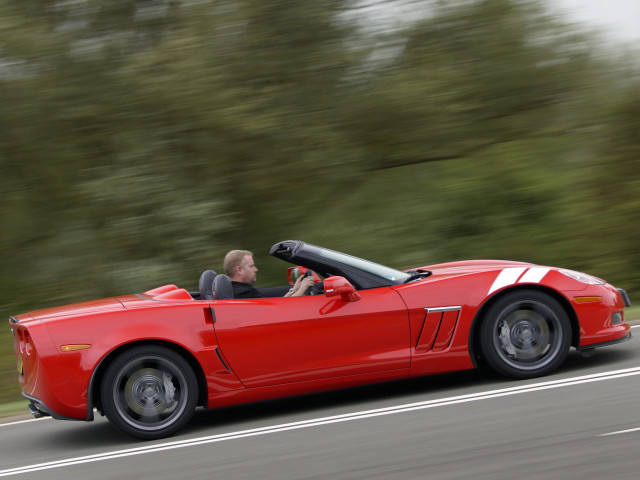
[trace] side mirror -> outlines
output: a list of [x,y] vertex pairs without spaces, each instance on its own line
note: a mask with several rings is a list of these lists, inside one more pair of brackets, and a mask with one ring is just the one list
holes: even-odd
[[346,278],[339,276],[333,276],[325,279],[324,282],[324,286],[325,296],[329,297],[338,296],[338,295],[346,302],[354,302],[361,299],[361,295],[356,291],[354,287]]
[[295,284],[296,280],[305,272],[301,271],[305,267],[289,267],[287,270],[287,275],[288,283],[291,285]]

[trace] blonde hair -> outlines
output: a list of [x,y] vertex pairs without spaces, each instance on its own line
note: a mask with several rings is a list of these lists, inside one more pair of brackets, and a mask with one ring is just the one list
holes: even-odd
[[232,277],[234,271],[236,267],[242,265],[245,255],[253,256],[252,252],[245,250],[232,250],[227,253],[224,259],[224,263],[223,267],[225,272],[227,276]]

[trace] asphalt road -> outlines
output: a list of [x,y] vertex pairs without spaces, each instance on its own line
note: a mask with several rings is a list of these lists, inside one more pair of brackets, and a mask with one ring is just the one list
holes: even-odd
[[134,478],[159,480],[194,479],[258,479],[262,480],[313,479],[537,479],[545,478],[578,479],[592,478],[637,479],[640,472],[640,328],[634,328],[635,338],[623,344],[601,349],[592,358],[583,358],[573,351],[563,368],[553,375],[529,381],[510,381],[480,370],[209,411],[199,410],[188,428],[172,438],[151,442],[134,441],[117,433],[102,417],[93,423],[59,421],[47,419],[25,421],[18,419],[0,425],[0,477],[49,480]]

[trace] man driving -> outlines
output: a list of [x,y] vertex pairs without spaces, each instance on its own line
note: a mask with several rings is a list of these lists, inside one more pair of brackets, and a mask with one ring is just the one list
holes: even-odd
[[[234,299],[261,298],[262,296],[259,291],[252,285],[256,282],[258,269],[255,265],[252,252],[245,250],[232,250],[226,254],[224,261],[224,270],[227,276],[231,279]],[[303,296],[314,283],[313,277],[309,276],[301,276],[296,281],[292,288],[283,296],[288,297]]]

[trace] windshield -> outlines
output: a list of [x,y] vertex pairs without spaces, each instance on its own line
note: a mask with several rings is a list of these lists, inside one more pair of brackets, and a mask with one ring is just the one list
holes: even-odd
[[401,283],[409,276],[407,273],[353,256],[346,254],[322,248],[318,252],[321,256],[343,264],[351,266],[393,282]]

